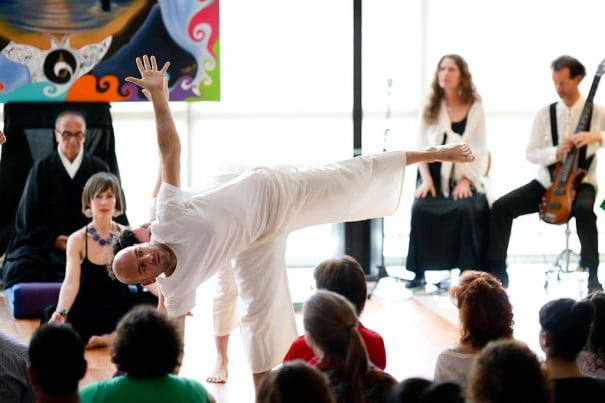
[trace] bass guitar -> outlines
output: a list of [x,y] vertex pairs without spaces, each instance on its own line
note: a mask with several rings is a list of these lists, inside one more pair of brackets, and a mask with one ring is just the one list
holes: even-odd
[[[587,169],[579,166],[580,153],[580,148],[574,147],[574,149],[567,154],[564,161],[556,164],[553,177],[553,182],[544,195],[539,206],[539,210],[540,218],[544,221],[551,224],[563,224],[569,221],[573,205],[576,195],[576,190],[587,172]],[[599,65],[591,86],[590,90],[575,132],[576,133],[589,130],[593,107],[593,100],[600,80],[605,71],[605,58]]]

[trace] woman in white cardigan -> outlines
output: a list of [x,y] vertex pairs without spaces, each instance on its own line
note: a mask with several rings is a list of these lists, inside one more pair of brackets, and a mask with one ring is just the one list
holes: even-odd
[[442,57],[438,64],[431,87],[431,92],[422,113],[418,144],[422,148],[435,145],[464,142],[470,146],[476,158],[474,162],[469,164],[443,163],[420,163],[418,183],[411,215],[411,229],[406,268],[416,273],[416,277],[407,285],[411,288],[425,285],[424,270],[454,269],[475,269],[481,267],[481,256],[488,219],[488,207],[485,178],[489,160],[486,144],[486,131],[484,109],[477,93],[466,61],[459,55],[450,54]]

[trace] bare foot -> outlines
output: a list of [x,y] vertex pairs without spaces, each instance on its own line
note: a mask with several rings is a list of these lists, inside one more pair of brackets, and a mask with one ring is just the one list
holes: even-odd
[[435,160],[438,161],[463,162],[472,162],[475,158],[469,146],[463,143],[455,143],[453,144],[448,144],[444,145],[431,147],[427,150],[435,152]]
[[206,381],[210,383],[226,383],[228,376],[227,363],[217,358],[217,360],[213,372],[207,377]]
[[86,346],[86,349],[90,349],[106,347],[110,345],[112,342],[114,338],[114,333],[110,333],[112,334],[105,334],[98,336],[91,336]]

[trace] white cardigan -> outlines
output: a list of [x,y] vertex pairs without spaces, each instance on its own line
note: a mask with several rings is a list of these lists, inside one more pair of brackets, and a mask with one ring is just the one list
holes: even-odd
[[437,122],[429,124],[421,116],[418,143],[420,149],[443,144],[443,135],[447,134],[446,144],[464,142],[471,148],[476,160],[470,163],[459,163],[443,162],[441,166],[441,192],[449,198],[449,180],[453,172],[453,178],[456,183],[465,176],[478,192],[485,193],[491,205],[491,193],[489,189],[489,184],[485,175],[488,165],[488,151],[486,145],[486,132],[485,115],[482,103],[478,100],[473,103],[468,112],[465,132],[461,135],[452,131],[451,126],[451,121],[447,112],[447,106],[442,99]]

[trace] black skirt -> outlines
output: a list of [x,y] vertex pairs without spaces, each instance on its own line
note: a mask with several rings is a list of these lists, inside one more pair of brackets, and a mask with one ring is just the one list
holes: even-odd
[[[483,267],[482,257],[489,217],[489,207],[485,194],[474,191],[471,198],[456,200],[444,197],[439,190],[437,197],[428,196],[422,199],[415,199],[411,210],[411,228],[406,266],[407,270],[422,274],[425,270],[474,269],[479,269]],[[439,183],[435,183],[436,189],[440,189]]]

